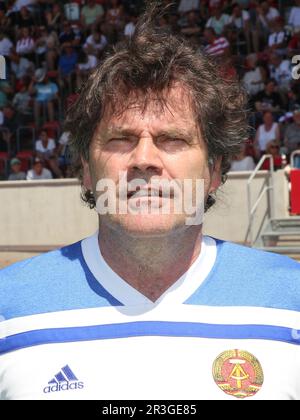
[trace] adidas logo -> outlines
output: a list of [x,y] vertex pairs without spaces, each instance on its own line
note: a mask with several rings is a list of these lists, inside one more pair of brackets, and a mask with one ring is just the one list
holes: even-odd
[[81,389],[84,387],[84,383],[78,380],[77,378],[68,365],[65,365],[54,377],[54,378],[49,381],[47,386],[43,389],[43,392],[46,393],[56,392],[70,390]]

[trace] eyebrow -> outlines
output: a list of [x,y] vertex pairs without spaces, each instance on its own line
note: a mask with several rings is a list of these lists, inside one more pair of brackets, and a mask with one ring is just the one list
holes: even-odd
[[[179,138],[192,138],[193,136],[192,132],[188,130],[184,130],[176,128],[171,128],[167,129],[163,129],[158,132],[155,137],[169,136]],[[114,135],[133,136],[137,136],[136,132],[133,130],[129,128],[120,126],[111,126],[106,130],[104,134],[109,137]]]

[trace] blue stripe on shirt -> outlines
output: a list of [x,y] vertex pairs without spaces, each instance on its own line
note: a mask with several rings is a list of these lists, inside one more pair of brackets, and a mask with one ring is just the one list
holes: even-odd
[[241,339],[268,340],[277,341],[300,345],[300,332],[291,328],[265,325],[228,325],[185,322],[143,321],[136,322],[78,327],[56,328],[30,331],[16,334],[0,340],[0,355],[13,351],[38,345],[60,343],[99,340],[122,338],[150,336],[173,337],[188,337],[218,339]]

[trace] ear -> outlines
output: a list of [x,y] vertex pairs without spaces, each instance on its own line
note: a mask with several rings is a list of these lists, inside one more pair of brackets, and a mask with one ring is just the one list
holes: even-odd
[[83,157],[81,157],[81,161],[83,169],[83,183],[84,187],[88,190],[92,190],[92,183],[90,171],[89,164]]
[[209,191],[209,193],[215,192],[219,187],[221,185],[222,177],[221,170],[222,158],[220,155],[215,161],[211,169],[211,181]]

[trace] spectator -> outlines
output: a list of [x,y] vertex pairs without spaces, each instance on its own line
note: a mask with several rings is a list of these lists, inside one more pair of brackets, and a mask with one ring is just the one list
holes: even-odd
[[254,53],[247,56],[246,61],[246,67],[248,70],[243,77],[243,83],[249,95],[254,96],[259,92],[264,89],[264,84],[265,74],[264,70],[261,66],[257,65],[257,55]]
[[[45,33],[46,51],[46,62],[47,68],[50,72],[51,71],[55,70],[59,49],[59,41],[57,33],[53,30],[49,31],[45,30],[44,35]],[[75,45],[76,43],[76,38],[75,40]]]
[[259,19],[268,29],[269,27],[269,23],[275,19],[280,16],[279,12],[276,8],[269,5],[268,1],[263,1],[259,7],[258,5],[258,9]]
[[182,26],[181,30],[181,33],[188,37],[200,34],[202,30],[197,13],[193,11],[191,11],[187,13],[186,18],[186,23]]
[[208,20],[206,24],[207,29],[208,28],[213,28],[217,36],[218,35],[219,36],[223,34],[226,27],[230,22],[230,18],[229,15],[222,13],[222,10],[220,6],[215,6],[212,10],[212,15]]
[[14,11],[18,12],[20,11],[22,7],[27,7],[30,9],[28,10],[33,10],[34,5],[36,4],[36,0],[16,0],[14,4],[13,9]]
[[8,103],[4,106],[3,111],[4,118],[3,121],[3,127],[8,129],[10,134],[10,138],[14,137],[18,126],[18,117],[15,109],[12,105],[11,103]]
[[295,150],[299,148],[300,144],[300,108],[294,110],[293,115],[293,123],[289,125],[288,126],[285,131],[284,136],[284,146],[285,146],[287,150],[288,159],[289,161],[290,154]]
[[18,114],[18,120],[20,121],[20,125],[26,125],[33,121],[32,102],[32,96],[29,91],[30,81],[30,77],[24,77],[22,81],[22,85],[20,91],[14,95],[12,103],[16,110]]
[[4,2],[1,2],[0,5],[0,27],[3,32],[8,32],[12,26],[12,23],[10,18],[6,12],[6,8]]
[[69,137],[70,133],[68,132],[63,132],[58,142],[58,148],[57,153],[58,157],[59,167],[62,168],[66,176],[66,177],[70,177],[72,172],[71,163],[70,153],[69,148]]
[[288,24],[293,28],[300,27],[300,0],[294,0],[295,6],[291,9],[288,20]]
[[266,153],[267,144],[271,141],[275,140],[278,145],[280,141],[280,134],[279,127],[278,123],[274,122],[274,119],[272,113],[268,111],[266,111],[263,116],[263,124],[260,125],[257,130],[254,143],[258,157],[258,158]]
[[15,158],[13,158],[10,162],[10,167],[11,171],[9,176],[8,179],[9,181],[13,181],[26,180],[26,176],[25,172],[21,171],[21,162],[19,159]]
[[4,56],[5,57],[9,57],[10,54],[12,49],[13,49],[13,44],[11,41],[0,29],[0,55]]
[[1,108],[5,107],[8,103],[9,99],[11,96],[13,92],[13,89],[10,83],[6,80],[1,80],[0,78],[0,108]]
[[94,55],[88,54],[83,50],[79,52],[78,58],[78,62],[76,70],[76,85],[78,89],[79,89],[83,82],[86,80],[92,69],[96,67],[97,65],[98,60],[97,59]]
[[83,47],[88,54],[92,54],[98,58],[100,58],[101,53],[107,45],[108,43],[107,39],[103,33],[98,30],[94,30],[91,35],[88,36],[85,43]]
[[246,153],[246,145],[243,145],[239,154],[235,156],[236,157],[232,160],[231,165],[230,171],[250,171],[254,170],[255,166],[255,164],[254,160],[252,156],[247,156]]
[[110,0],[109,3],[110,3],[110,7],[108,7],[106,15],[106,21],[110,27],[111,26],[114,30],[120,31],[124,26],[124,10],[123,6],[120,2],[119,0]]
[[53,101],[58,98],[58,88],[56,84],[49,81],[45,69],[40,68],[35,71],[34,77],[32,80],[29,89],[30,94],[35,94],[34,107],[34,113],[36,125],[39,126],[41,122],[40,119],[41,107],[43,106],[48,112],[48,120],[53,122],[54,118],[54,105]]
[[284,55],[286,54],[287,42],[287,35],[284,29],[284,19],[280,16],[270,23],[271,32],[268,39],[268,47],[270,51],[275,51],[279,54]]
[[37,140],[35,148],[37,157],[43,161],[51,170],[58,178],[63,178],[62,173],[59,168],[55,140],[48,137],[47,130],[41,130],[39,140]]
[[257,5],[256,10],[256,23],[255,28],[253,28],[252,34],[254,49],[255,52],[258,52],[264,48],[267,43],[270,32],[270,23],[280,15],[277,9],[273,7],[270,7],[267,1],[263,1],[260,5]]
[[34,66],[34,64],[26,58],[19,55],[14,51],[12,51],[10,55],[11,66],[11,70],[15,79],[19,80],[24,77],[24,76],[29,75],[33,72]]
[[38,158],[35,158],[34,161],[32,169],[27,172],[26,180],[41,180],[52,179],[53,177],[51,173],[48,169],[44,168],[42,160]]
[[292,77],[292,72],[290,60],[283,60],[281,54],[277,53],[271,54],[270,59],[270,74],[271,78],[277,82],[280,92],[285,92],[285,93],[289,90]]
[[15,22],[19,28],[27,27],[28,28],[32,28],[34,25],[34,20],[31,13],[27,7],[23,6],[22,8],[21,6],[20,12],[17,13],[16,16]]
[[104,15],[104,10],[101,4],[96,4],[96,0],[88,0],[86,5],[82,7],[81,14],[81,23],[86,30],[90,30],[94,24],[96,24],[100,22]]
[[67,86],[70,94],[73,90],[73,86],[75,85],[76,73],[76,67],[78,59],[78,54],[73,48],[71,43],[65,42],[62,51],[62,53],[59,59],[58,67],[60,79],[60,85],[64,87]]
[[59,41],[62,46],[66,43],[71,43],[75,45],[77,44],[76,39],[75,33],[72,28],[70,24],[67,20],[64,20],[62,30],[59,35]]
[[279,112],[283,107],[283,103],[281,98],[278,92],[276,91],[277,85],[276,80],[270,79],[265,82],[265,86],[264,90],[258,93],[253,99],[255,106],[256,111],[263,112],[267,110],[271,112]]
[[124,29],[124,36],[126,37],[130,37],[134,34],[136,21],[137,21],[137,15],[132,13],[128,16],[127,17],[127,22]]
[[178,12],[183,15],[184,14],[191,11],[199,10],[200,7],[199,0],[180,0],[180,2],[178,8]]
[[54,3],[51,9],[47,10],[45,13],[46,24],[48,29],[51,30],[55,30],[53,31],[58,32],[60,28],[63,23],[63,13],[61,9],[61,5],[58,3]]
[[250,15],[248,11],[242,9],[240,5],[235,2],[232,6],[232,13],[230,17],[229,17],[227,34],[231,34],[227,37],[234,43],[242,41],[240,40],[245,40],[248,54],[250,53],[251,49],[250,26]]
[[21,34],[20,38],[17,42],[16,47],[16,51],[18,55],[26,57],[31,60],[35,59],[34,53],[35,49],[35,43],[32,36],[31,35],[30,29],[27,27],[23,27],[21,30]]
[[[280,148],[279,143],[273,140],[273,141],[268,142],[267,146],[266,147],[266,154],[272,155],[273,159],[273,166],[274,170],[282,169],[283,164],[282,157],[280,153]],[[270,160],[266,159],[263,164],[261,169],[264,170],[270,170]]]
[[35,49],[36,57],[38,64],[39,68],[43,65],[43,61],[45,64],[47,49],[47,40],[48,34],[47,30],[45,26],[41,26],[37,28],[36,35]]
[[204,30],[204,39],[206,40],[207,44],[204,50],[208,55],[222,57],[228,55],[229,51],[229,44],[228,40],[224,37],[217,37],[215,32],[213,28],[209,27]]
[[289,57],[293,57],[292,56],[300,53],[300,26],[294,28],[294,32],[292,37],[288,44],[287,52]]

